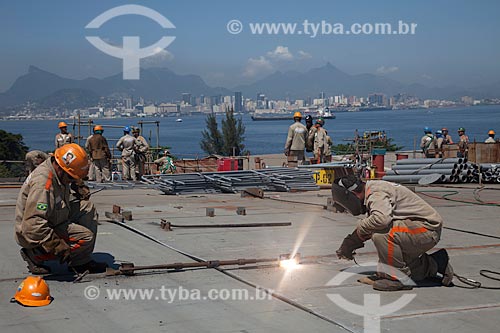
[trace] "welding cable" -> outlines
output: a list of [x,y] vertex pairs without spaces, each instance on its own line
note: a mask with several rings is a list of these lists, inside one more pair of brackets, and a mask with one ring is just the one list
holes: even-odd
[[[332,324],[349,332],[354,333],[354,331],[338,322],[319,313],[307,307],[273,291],[269,289],[261,287],[254,283],[238,276],[219,267],[214,267],[214,269],[225,275],[254,288],[265,292],[273,297],[290,305],[298,309],[308,313],[316,317]],[[110,219],[111,223],[121,226],[128,230],[133,232],[164,247],[168,248],[178,253],[186,256],[198,262],[206,262],[207,260],[176,248],[153,237],[139,230],[116,219]]]
[[[500,203],[494,202],[488,202],[464,200],[448,198],[451,196],[461,193],[459,191],[445,190],[419,190],[418,193],[422,194],[422,195],[436,199],[443,200],[448,200],[448,201],[464,203],[476,205],[487,206],[493,206],[500,207]],[[437,196],[429,194],[426,192],[437,193],[448,193],[441,196]]]
[[[496,287],[488,286],[484,286],[481,282],[455,274],[454,275],[458,280],[464,284],[464,286],[457,285],[455,284],[456,287],[466,289],[481,289],[496,290],[500,290],[500,286]],[[500,278],[494,277],[490,275],[495,275],[500,276],[500,272],[493,271],[491,270],[486,270],[484,269],[479,271],[480,275],[488,279],[493,280],[500,281]]]

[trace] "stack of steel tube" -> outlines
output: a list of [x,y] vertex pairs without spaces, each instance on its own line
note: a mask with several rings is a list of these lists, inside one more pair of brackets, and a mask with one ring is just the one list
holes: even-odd
[[478,167],[481,177],[482,182],[487,183],[500,183],[500,164],[481,164]]
[[462,158],[422,158],[420,159],[408,159],[398,160],[391,170],[387,171],[385,176],[381,179],[389,181],[403,183],[417,183],[423,177],[430,174],[440,174],[441,178],[437,181],[440,183],[448,183],[469,182],[473,181],[475,176],[478,172],[474,164],[467,163],[467,160]]

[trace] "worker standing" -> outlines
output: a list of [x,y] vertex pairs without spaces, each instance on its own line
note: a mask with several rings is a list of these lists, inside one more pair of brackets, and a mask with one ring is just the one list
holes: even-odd
[[434,143],[435,153],[435,157],[438,158],[442,158],[444,153],[444,138],[442,130],[437,130],[439,131],[436,131]]
[[130,134],[130,130],[131,130],[129,126],[125,126],[123,130],[124,134],[119,140],[116,145],[117,149],[121,151],[121,156],[123,172],[123,178],[126,180],[130,180],[136,181],[135,166],[135,145],[136,139]]
[[313,119],[311,115],[307,115],[305,118],[307,132],[307,136],[305,148],[306,148],[306,152],[313,152],[314,146],[314,133],[315,135],[317,129],[313,124]]
[[95,180],[100,183],[101,182],[106,182],[110,181],[110,167],[111,153],[106,139],[103,135],[103,127],[100,125],[96,125],[93,129],[94,134],[90,138],[87,142],[86,146],[92,162],[91,168],[94,167],[95,176]]
[[146,156],[149,150],[149,145],[144,137],[140,135],[140,129],[136,127],[132,131],[133,135],[136,140],[135,145],[135,161],[137,178],[140,179],[144,175],[145,169]]
[[327,131],[325,129],[326,138],[326,142],[324,152],[324,156],[325,162],[331,162],[332,160],[332,153],[331,149],[332,149],[333,142]]
[[458,130],[459,139],[457,157],[460,158],[468,158],[468,151],[469,139],[467,135],[465,133],[465,128],[461,127]]
[[17,199],[15,218],[15,240],[22,247],[21,256],[27,263],[31,274],[50,274],[50,268],[43,263],[48,260],[59,259],[61,263],[67,262],[70,267],[80,273],[88,270],[92,273],[103,272],[108,265],[92,261],[91,256],[96,240],[98,215],[96,209],[88,199],[89,195],[81,200],[70,200],[70,185],[85,178],[88,172],[88,157],[83,148],[73,143],[57,149],[54,154],[33,171],[23,184]]
[[67,128],[67,124],[64,122],[59,122],[58,127],[60,129],[60,133],[56,134],[55,139],[55,147],[56,149],[61,147],[66,144],[73,143],[74,141],[74,136],[70,133],[68,133]]
[[297,165],[302,165],[305,160],[304,150],[307,137],[307,128],[301,123],[302,115],[300,112],[295,112],[293,117],[294,123],[289,127],[288,132],[287,138],[284,151],[285,156],[287,156],[288,166],[293,167]]
[[316,163],[325,163],[325,156],[324,151],[327,144],[326,131],[323,127],[325,122],[321,117],[316,120],[315,126],[316,130],[314,134],[314,144],[313,148],[314,154],[314,158],[316,161]]
[[[346,237],[337,252],[338,258],[353,259],[354,250],[364,247],[364,242],[371,239],[376,247],[380,264],[377,271],[377,275],[372,277],[370,282],[365,282],[373,285],[375,290],[390,291],[412,289],[412,281],[418,281],[441,274],[441,283],[446,286],[452,286],[453,272],[446,249],[442,249],[430,255],[425,253],[431,249],[439,242],[443,224],[442,218],[435,209],[408,188],[401,185],[380,180],[376,180],[364,182],[354,175],[349,175],[335,180],[332,186],[332,196],[334,201],[353,215],[368,214],[359,221],[353,233]],[[403,278],[396,279],[398,272]]]
[[443,128],[441,129],[444,139],[443,144],[452,144],[454,143],[452,139],[451,134],[450,136],[447,128]]
[[424,127],[424,135],[421,139],[420,147],[425,157],[430,158],[436,157],[434,156],[435,155],[430,153],[430,148],[434,146],[434,141],[435,139],[433,134],[432,133],[432,129],[428,127]]
[[485,141],[485,143],[496,143],[497,141],[495,139],[495,131],[493,130],[489,130],[488,134],[488,138]]
[[[89,181],[95,181],[96,179],[96,175],[95,166],[92,162],[89,167],[88,178]],[[90,140],[93,136],[93,134],[91,134],[91,135],[87,137],[85,144],[85,149],[89,154],[89,159],[91,160],[89,144]]]

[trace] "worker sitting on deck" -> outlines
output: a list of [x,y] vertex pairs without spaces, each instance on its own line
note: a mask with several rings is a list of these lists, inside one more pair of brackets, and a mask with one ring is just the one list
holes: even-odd
[[[377,274],[369,279],[375,290],[389,291],[411,289],[412,280],[417,281],[430,277],[436,277],[439,272],[442,277],[442,284],[449,287],[452,283],[453,273],[446,250],[442,249],[430,255],[425,253],[438,243],[441,235],[443,220],[436,210],[414,193],[404,186],[380,180],[376,180],[364,182],[354,175],[349,175],[335,180],[332,186],[332,195],[335,202],[353,215],[368,214],[365,218],[361,219],[353,233],[346,237],[337,252],[338,258],[353,259],[354,250],[363,247],[365,241],[371,239],[377,250],[380,264],[384,264],[390,267],[388,275],[384,265],[380,265]],[[404,274],[405,278],[395,279],[397,272],[392,269],[397,269]]]
[[176,171],[176,167],[170,154],[169,150],[165,150],[164,152],[164,156],[155,160],[154,161],[154,162],[157,166],[161,174],[174,174]]
[[54,155],[47,159],[30,174],[22,186],[16,203],[15,226],[15,237],[18,244],[22,247],[21,256],[28,264],[28,268],[32,274],[50,274],[50,268],[44,265],[44,261],[58,259],[62,263],[67,262],[72,269],[81,272],[88,270],[92,273],[103,272],[108,265],[91,260],[96,238],[98,217],[95,207],[88,199],[89,193],[80,200],[70,200],[70,186],[86,177],[88,172],[88,157],[83,148],[76,144],[66,144],[55,151]]

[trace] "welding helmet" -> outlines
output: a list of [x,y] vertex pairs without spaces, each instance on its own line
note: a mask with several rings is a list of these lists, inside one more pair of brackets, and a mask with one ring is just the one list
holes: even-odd
[[49,288],[47,284],[43,278],[39,276],[28,276],[18,287],[14,297],[11,300],[11,302],[17,302],[25,306],[30,306],[37,307],[49,305],[51,303],[52,299]]
[[81,179],[87,176],[89,170],[88,159],[87,154],[83,148],[77,144],[71,143],[72,144],[67,144],[55,150],[54,155],[56,161],[59,166],[68,174],[75,179]]
[[366,208],[363,202],[352,192],[361,192],[363,183],[360,178],[352,174],[347,176],[335,179],[332,185],[332,197],[335,202],[353,215],[355,216],[366,213]]

